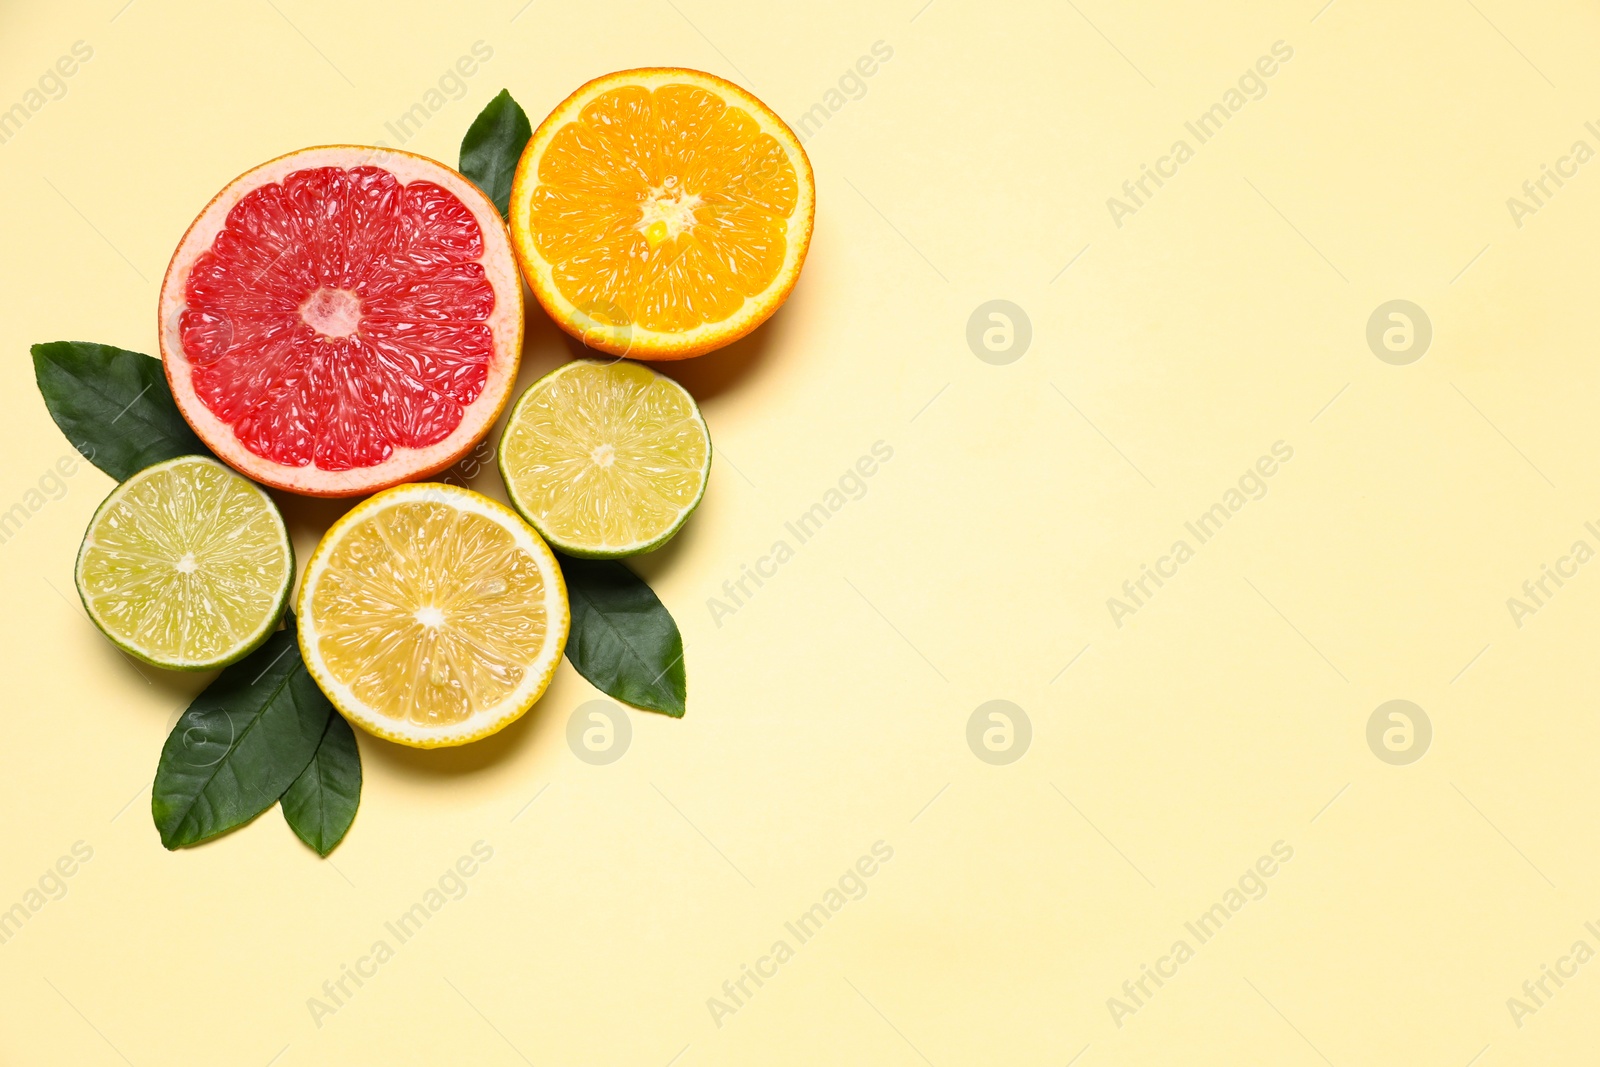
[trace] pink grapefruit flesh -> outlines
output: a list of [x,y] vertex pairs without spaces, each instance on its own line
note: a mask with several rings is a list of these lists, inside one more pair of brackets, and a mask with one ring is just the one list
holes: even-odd
[[269,162],[237,178],[210,203],[184,236],[168,268],[161,293],[161,349],[167,376],[180,410],[199,436],[220,458],[258,482],[310,496],[363,495],[438,472],[458,460],[489,432],[515,381],[524,328],[522,290],[505,225],[493,203],[461,174],[430,159],[385,148],[334,146],[306,149]]

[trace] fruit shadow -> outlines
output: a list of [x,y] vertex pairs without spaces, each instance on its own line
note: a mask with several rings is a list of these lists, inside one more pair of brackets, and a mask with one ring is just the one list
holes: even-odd
[[215,680],[220,671],[191,672],[166,669],[137,661],[131,656],[112,647],[107,651],[110,656],[123,659],[158,696],[162,707],[167,708],[167,731],[171,730],[184,710]]
[[535,742],[536,722],[547,701],[542,699],[517,720],[489,737],[460,746],[430,749],[417,749],[384,740],[362,730],[357,730],[362,758],[383,766],[387,772],[419,779],[439,779],[484,772],[507,763],[526,753]]
[[790,319],[786,305],[753,332],[738,341],[705,355],[684,360],[650,363],[652,367],[682,384],[702,407],[730,392],[747,378],[757,373],[766,361],[782,336]]
[[294,544],[298,578],[309,558],[310,552],[334,523],[363,500],[364,496],[340,497],[334,498],[305,496],[268,487],[267,491],[277,505]]
[[[679,556],[689,551],[699,535],[700,528],[692,515],[688,522],[665,544],[654,550],[624,558],[620,561],[632,570],[648,584],[655,588],[661,575],[672,571]],[[707,492],[711,492],[719,475],[714,473]]]
[[[681,383],[702,406],[728,392],[763,363],[784,327],[785,310],[781,307],[770,319],[744,338],[708,354],[683,360],[640,361]],[[520,373],[517,392],[567,359],[588,359],[611,360],[616,356],[592,348],[554,323],[530,297],[523,354],[524,370]]]
[[522,356],[517,382],[507,406],[508,410],[529,385],[571,358],[589,357],[609,358],[588,349],[558,326],[545,312],[537,300],[525,288],[525,323]]

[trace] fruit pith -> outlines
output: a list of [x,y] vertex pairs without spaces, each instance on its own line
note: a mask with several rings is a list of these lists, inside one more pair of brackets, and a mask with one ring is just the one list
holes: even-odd
[[520,353],[521,295],[503,225],[486,198],[456,173],[431,161],[383,149],[311,149],[266,165],[239,179],[200,217],[178,250],[163,290],[163,353],[179,406],[201,437],[222,457],[257,480],[306,493],[337,495],[366,492],[441,469],[480,439],[505,401]]

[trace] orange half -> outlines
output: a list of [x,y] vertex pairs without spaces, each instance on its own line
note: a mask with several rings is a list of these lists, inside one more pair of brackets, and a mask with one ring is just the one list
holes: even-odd
[[587,83],[558,106],[535,131],[518,164],[508,214],[516,256],[536,297],[557,324],[593,349],[643,360],[671,360],[700,355],[744,337],[769,317],[787,298],[801,270],[813,229],[815,192],[810,162],[794,133],[776,114],[745,90],[711,74],[680,68],[643,68],[610,74]]

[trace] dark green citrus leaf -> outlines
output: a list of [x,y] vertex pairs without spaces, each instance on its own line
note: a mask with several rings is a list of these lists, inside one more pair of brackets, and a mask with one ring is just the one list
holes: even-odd
[[301,657],[292,615],[287,628],[276,633],[253,654],[226,669],[188,707],[167,739],[158,766],[152,796],[152,814],[165,848],[174,849],[206,841],[250,821],[278,801],[308,766],[323,737],[333,708],[307,671]]
[[674,620],[650,588],[628,568],[617,560],[589,560],[558,555],[569,592],[571,628],[565,655],[582,676],[611,697],[637,707],[682,718],[686,707],[686,680],[682,639]]
[[325,731],[315,754],[300,775],[283,795],[280,802],[286,820],[297,836],[320,855],[327,856],[343,839],[355,818],[360,798],[362,771],[359,752],[353,731],[341,714],[329,715]]
[[211,455],[181,416],[172,397],[159,359],[99,343],[63,341],[33,345],[32,351],[37,383],[51,416],[68,440],[93,464],[119,482],[150,465],[182,455]]
[[507,215],[513,178],[520,157],[532,134],[530,120],[506,90],[502,90],[483,110],[473,122],[462,141],[460,153],[460,171],[479,186],[495,204],[503,217]]

